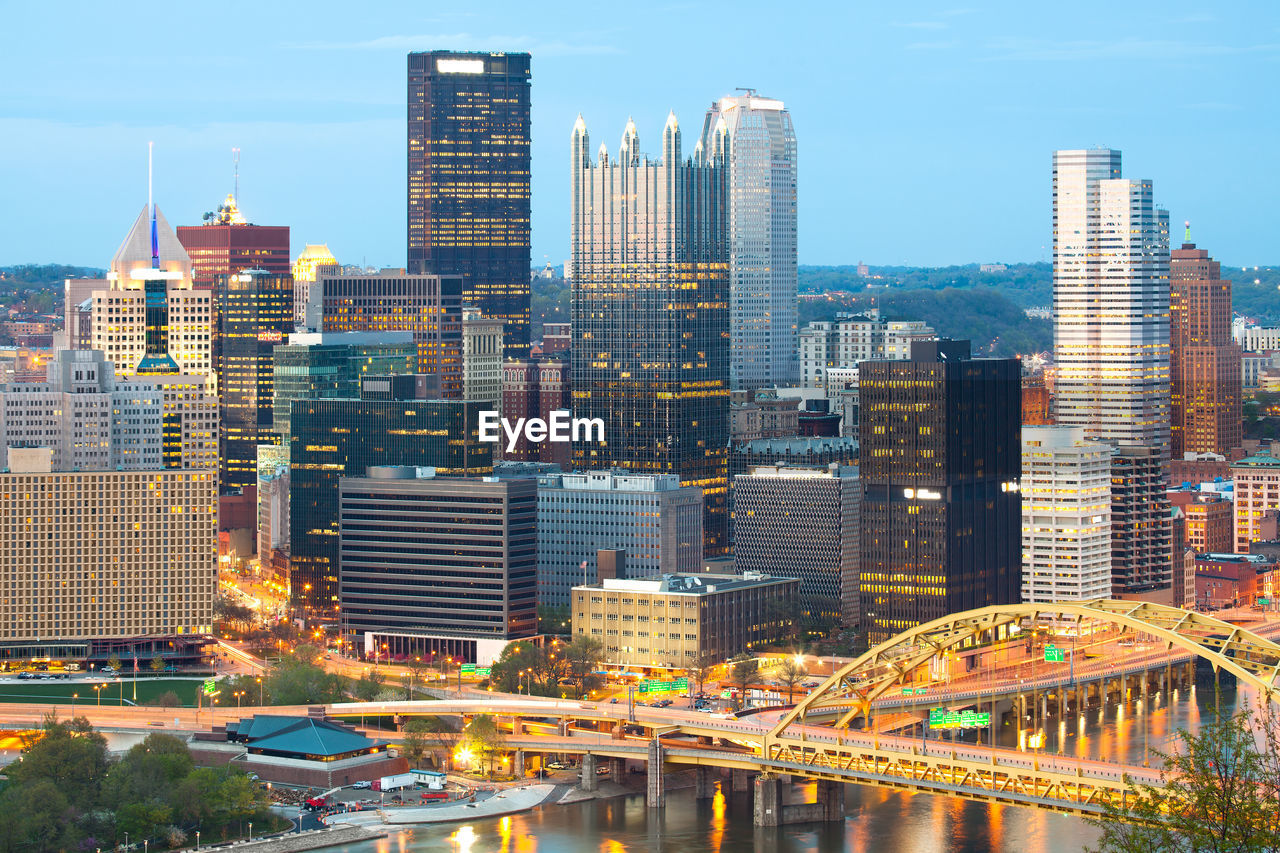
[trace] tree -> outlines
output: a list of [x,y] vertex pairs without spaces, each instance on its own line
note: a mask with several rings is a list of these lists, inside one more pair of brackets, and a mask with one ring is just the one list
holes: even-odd
[[[287,655],[269,669],[262,687],[269,704],[286,705],[301,705],[326,704],[346,700],[348,680],[343,676],[325,671],[322,667],[308,660],[305,655]],[[256,695],[256,680],[251,682],[245,678],[245,699]],[[308,647],[298,647],[300,651]]]
[[156,655],[151,659],[149,666],[153,673],[159,673],[164,669],[165,663],[160,655]]
[[466,725],[465,732],[468,745],[472,752],[482,763],[487,762],[489,776],[492,777],[493,763],[493,758],[496,752],[502,748],[505,740],[493,717],[488,715],[477,715]]
[[416,768],[420,767],[422,760],[430,750],[427,735],[428,726],[424,718],[414,718],[407,721],[404,726],[402,739],[404,757]]
[[687,670],[688,674],[695,681],[698,694],[703,693],[705,682],[710,678],[719,662],[716,655],[708,651],[704,651],[699,653]]
[[732,658],[729,675],[730,683],[737,687],[740,693],[738,707],[742,706],[747,686],[754,682],[759,677],[759,662],[749,654],[742,653]]
[[1163,761],[1160,787],[1129,781],[1128,809],[1108,805],[1106,817],[1092,821],[1103,830],[1097,849],[1098,853],[1218,853],[1280,850],[1280,811],[1276,807],[1280,791],[1280,729],[1275,710],[1269,703],[1255,712],[1247,708],[1231,715],[1214,714],[1197,732],[1178,730],[1178,748],[1169,753],[1155,751]]
[[775,682],[786,689],[788,698],[788,704],[792,704],[795,688],[807,675],[803,664],[792,657],[784,658],[775,671]]
[[576,682],[579,694],[584,694],[597,685],[599,678],[595,675],[595,671],[604,656],[604,647],[602,642],[596,638],[581,634],[575,636],[562,650],[570,678]]
[[354,695],[360,701],[374,701],[383,688],[385,677],[377,668],[376,666],[363,672],[354,685]]
[[425,676],[429,669],[430,665],[429,661],[425,661],[419,656],[415,656],[405,663],[408,670],[409,683],[408,688],[408,698],[412,699],[414,686],[417,685],[425,684]]
[[122,666],[122,662],[118,654],[112,653],[109,658],[108,665],[116,671],[119,672]]

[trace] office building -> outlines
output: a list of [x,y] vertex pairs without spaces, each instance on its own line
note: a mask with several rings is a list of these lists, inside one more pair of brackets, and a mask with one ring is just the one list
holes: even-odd
[[1054,363],[1058,369],[1054,388],[1056,424],[1085,427],[1087,438],[1115,444],[1156,447],[1167,461],[1170,447],[1169,307],[1170,303],[1168,214],[1154,205],[1151,181],[1121,179],[1121,152],[1109,149],[1059,150],[1053,156]]
[[834,463],[842,466],[857,465],[859,454],[859,443],[856,437],[796,437],[783,439],[763,439],[736,445],[731,449],[729,470],[732,479],[754,467],[771,465],[790,467],[825,468]]
[[485,317],[479,313],[478,309],[464,308],[462,337],[463,399],[488,403],[493,410],[500,410],[502,401],[503,369],[503,324],[501,320]]
[[306,314],[308,332],[372,332],[411,331],[418,346],[418,373],[439,375],[445,397],[461,397],[463,388],[462,339],[462,280],[457,276],[409,275],[402,270],[385,270],[373,275],[330,275],[322,273],[309,290]]
[[767,576],[701,573],[693,575],[676,574],[650,579],[605,579],[598,583],[573,587],[571,608],[573,636],[589,636],[604,643],[604,665],[615,667],[637,666],[655,669],[683,669],[708,661],[719,662],[786,637],[791,625],[787,614],[794,612],[801,583],[796,579]]
[[1175,553],[1180,545],[1198,554],[1215,553],[1230,553],[1234,551],[1234,505],[1230,498],[1218,493],[1189,488],[1182,488],[1168,492],[1171,503],[1182,511],[1184,517],[1183,536],[1181,541],[1175,536],[1174,543]]
[[92,342],[92,299],[94,291],[107,290],[110,286],[107,279],[90,278],[64,279],[63,296],[63,333],[57,344],[58,348],[73,349],[90,349]]
[[257,482],[258,445],[278,443],[280,437],[273,430],[274,394],[274,348],[288,338],[293,326],[293,280],[290,274],[279,275],[260,270],[218,276],[215,282],[216,310],[219,326],[215,351],[221,419],[220,444],[220,479],[222,491],[240,490]]
[[177,226],[176,237],[190,256],[193,267],[193,286],[200,290],[214,290],[219,277],[236,274],[251,269],[263,270],[272,275],[285,276],[291,274],[290,253],[290,230],[288,226],[261,226],[249,223],[241,213],[234,195],[228,195],[217,211],[206,215],[204,224],[197,226]]
[[805,387],[826,388],[828,373],[832,370],[856,369],[860,362],[871,360],[904,360],[909,358],[912,341],[936,338],[935,330],[922,321],[890,320],[883,319],[876,308],[863,315],[832,321],[818,321],[810,323],[799,334],[800,382]]
[[1022,601],[1033,603],[1092,600],[1111,596],[1111,446],[1087,440],[1081,427],[1026,426],[1022,428],[1021,494],[1022,498]]
[[597,581],[597,551],[604,550],[625,551],[625,578],[649,577],[676,572],[697,572],[702,565],[702,495],[696,487],[681,487],[676,475],[647,475],[616,472],[589,472],[569,474],[550,474],[538,477],[538,604],[567,607],[572,587]]
[[471,479],[442,477],[410,467],[370,467],[364,476],[340,478],[340,589],[342,633],[349,643],[368,657],[444,657],[486,664],[497,658],[508,640],[530,636],[537,632],[537,486],[529,479],[500,480],[490,477]]
[[1112,591],[1115,596],[1124,593],[1144,593],[1171,587],[1174,581],[1172,560],[1173,548],[1173,526],[1170,502],[1167,493],[1167,462],[1160,448],[1122,445],[1115,449],[1112,459],[1111,491],[1112,505]]
[[567,354],[571,348],[571,324],[567,322],[545,322],[542,328],[543,332],[541,346],[543,356],[552,356],[563,353]]
[[1280,458],[1260,452],[1244,459],[1231,463],[1230,470],[1234,486],[1234,518],[1233,551],[1238,554],[1250,553],[1250,543],[1267,538],[1262,535],[1263,522],[1267,513],[1280,508]]
[[370,466],[403,465],[433,467],[439,475],[480,476],[492,474],[492,444],[479,441],[478,420],[482,404],[417,397],[420,383],[416,375],[362,377],[358,399],[309,399],[290,402],[290,565],[291,604],[297,617],[313,621],[332,621],[338,613],[339,477],[361,476]]
[[705,117],[701,145],[711,159],[723,161],[727,172],[730,246],[730,378],[732,389],[789,386],[798,382],[797,341],[797,142],[791,118],[782,101],[758,96],[749,89],[744,95],[723,97],[712,104]]
[[256,498],[257,502],[257,552],[261,567],[272,566],[275,552],[287,552],[289,532],[289,465],[287,449],[279,445],[260,445],[258,458]]
[[740,572],[768,572],[776,576],[799,578],[803,607],[812,614],[840,620],[846,625],[857,626],[859,617],[858,586],[860,484],[856,467],[833,465],[826,470],[762,465],[734,478],[734,560]]
[[410,273],[462,277],[466,302],[504,323],[505,355],[512,358],[529,357],[531,238],[530,211],[530,56],[526,53],[463,53],[437,51],[408,54],[408,269]]
[[55,471],[50,448],[8,449],[7,471],[0,474],[0,573],[7,594],[0,603],[0,658],[14,661],[40,659],[95,661],[101,667],[112,655],[149,661],[158,654],[166,663],[197,663],[212,627],[216,582],[216,472],[208,470],[118,471]]
[[606,441],[575,444],[574,466],[584,469],[624,468],[635,473],[677,474],[682,484],[700,487],[705,495],[704,543],[708,555],[727,550],[726,471],[729,396],[728,227],[724,150],[713,160],[700,144],[691,159],[682,159],[680,133],[674,114],[669,116],[662,134],[662,159],[653,161],[641,156],[635,123],[628,121],[616,160],[603,148],[593,162],[586,127],[580,116],[572,130],[571,237],[573,272],[572,360],[574,416],[603,420]]
[[292,274],[294,282],[294,319],[295,329],[306,329],[306,308],[310,295],[310,287],[317,279],[320,272],[333,274],[341,271],[340,265],[325,244],[308,244],[295,260],[292,266]]
[[971,359],[968,341],[916,341],[909,361],[871,360],[860,365],[860,476],[863,487],[861,510],[860,605],[868,642],[875,644],[914,626],[954,612],[1019,601],[1021,504],[1018,491],[1020,463],[1020,365],[1016,359]]
[[1220,264],[1191,242],[1188,225],[1187,241],[1172,251],[1170,266],[1171,299],[1170,303],[1172,415],[1171,445],[1173,458],[1181,459],[1185,453],[1213,453],[1231,456],[1242,445],[1242,376],[1240,347],[1231,339],[1232,307],[1232,283],[1221,278]]
[[[539,360],[525,359],[508,360],[502,364],[503,381],[501,409],[504,417],[514,424],[521,418],[529,419],[538,418],[549,422],[553,412],[572,409],[570,367],[568,360],[547,358]],[[531,443],[522,431],[511,450],[504,442],[497,452],[504,460],[545,462],[557,465],[562,471],[571,468],[572,447],[568,444],[552,442]]]
[[365,376],[415,374],[417,370],[417,346],[410,331],[395,332],[351,332],[295,333],[273,350],[274,394],[273,430],[280,436],[287,451],[290,441],[290,405],[294,400],[359,398],[361,378]]

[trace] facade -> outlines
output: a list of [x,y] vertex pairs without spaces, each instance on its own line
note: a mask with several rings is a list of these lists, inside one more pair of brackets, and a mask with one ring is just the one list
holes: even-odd
[[1259,453],[1231,464],[1230,469],[1234,485],[1234,518],[1233,551],[1238,554],[1250,553],[1250,543],[1266,538],[1261,535],[1262,523],[1267,512],[1280,508],[1280,459],[1263,453]]
[[567,322],[561,322],[555,323],[547,322],[543,324],[542,351],[543,356],[552,356],[562,353],[568,353],[571,348],[571,324]]
[[530,56],[526,53],[463,53],[437,51],[408,54],[408,269],[411,273],[462,277],[466,302],[505,324],[505,356],[521,359],[529,355],[531,241],[530,208]]
[[928,340],[936,337],[936,332],[923,321],[885,320],[874,310],[865,315],[834,321],[812,322],[799,333],[800,381],[804,387],[825,388],[828,371],[832,369],[855,369],[860,362],[871,360],[897,360],[910,358],[911,343],[916,340]]
[[415,376],[363,377],[360,399],[329,399],[293,400],[290,407],[290,570],[291,604],[300,618],[324,621],[336,618],[338,605],[339,513],[339,478],[361,475],[371,466],[406,465],[434,467],[439,475],[479,476],[492,474],[492,444],[479,441],[478,420],[482,406],[461,401],[415,399]]
[[718,662],[785,637],[791,625],[783,615],[794,610],[800,584],[799,580],[757,575],[689,574],[676,574],[650,579],[606,579],[596,584],[575,586],[572,591],[572,634],[592,637],[604,643],[606,666],[683,669],[708,661]]
[[1256,353],[1262,353],[1280,350],[1280,327],[1241,326],[1233,330],[1233,340],[1246,351]]
[[1115,449],[1112,459],[1111,491],[1112,549],[1111,569],[1113,595],[1144,592],[1172,586],[1173,580],[1173,536],[1171,506],[1166,490],[1167,464],[1159,448],[1122,445]]
[[[1198,554],[1213,553],[1231,553],[1234,549],[1233,527],[1234,521],[1234,501],[1219,494],[1204,492],[1169,492],[1173,503],[1181,508],[1185,518],[1184,546]],[[1184,494],[1187,499],[1179,500]]]
[[291,402],[295,400],[338,398],[358,398],[361,378],[367,375],[415,374],[417,369],[417,346],[410,331],[400,332],[361,332],[295,333],[273,350],[273,431],[280,435],[286,449],[289,444]]
[[798,380],[797,345],[797,142],[791,118],[782,101],[760,97],[750,90],[745,95],[724,97],[713,103],[705,117],[701,145],[712,159],[723,159],[727,171],[730,243],[730,380],[732,389],[795,385]]
[[461,397],[463,383],[462,346],[462,280],[456,276],[408,275],[402,270],[384,270],[374,275],[329,275],[322,273],[309,290],[306,314],[308,330],[318,332],[368,332],[411,331],[418,346],[418,373],[439,374],[444,396]]
[[238,490],[256,484],[258,445],[278,443],[279,435],[273,432],[274,394],[274,348],[288,338],[293,328],[293,280],[290,274],[278,275],[259,270],[250,270],[230,275],[220,275],[215,279],[216,306],[219,327],[215,349],[215,361],[220,401],[220,480],[223,491]]
[[15,448],[49,447],[54,471],[154,470],[164,468],[217,470],[218,464],[218,409],[216,397],[207,390],[207,378],[188,375],[116,377],[113,367],[98,350],[62,351],[48,364],[46,381],[0,385],[0,446]]
[[914,626],[951,613],[1019,601],[1021,504],[1018,489],[1020,462],[1020,367],[1017,359],[971,359],[968,341],[916,341],[909,361],[867,361],[860,366],[860,474],[863,489],[861,525],[860,605],[869,643],[875,644]]
[[342,633],[354,648],[363,649],[367,657],[449,656],[459,661],[492,660],[508,640],[529,636],[537,632],[537,490],[535,481],[523,479],[420,477],[413,467],[371,467],[366,476],[340,478],[340,592]]
[[789,467],[816,467],[825,468],[834,463],[841,465],[857,465],[859,456],[859,442],[857,437],[796,437],[781,439],[763,439],[734,446],[731,451],[729,471],[733,479],[757,466],[779,465]]
[[861,489],[857,468],[833,465],[826,470],[762,465],[734,478],[734,557],[737,570],[800,579],[800,595],[807,600],[806,608],[839,616],[846,625],[858,624],[859,508]]
[[489,403],[491,408],[500,410],[502,399],[503,369],[503,324],[501,320],[484,317],[477,309],[464,308],[462,332],[463,399]]
[[193,287],[202,290],[214,290],[219,276],[233,275],[251,269],[259,269],[276,276],[287,276],[291,273],[290,254],[290,230],[288,226],[261,226],[248,223],[237,208],[235,198],[229,195],[216,213],[206,215],[205,224],[198,226],[177,226],[176,236],[191,258],[193,269]]
[[1024,424],[1022,431],[1022,458],[1020,486],[1022,499],[1022,602],[1035,603],[1094,600],[1111,596],[1111,446],[1086,440],[1082,427],[1029,427]]
[[726,461],[729,433],[729,241],[724,149],[713,159],[700,144],[691,159],[682,160],[680,133],[674,114],[669,116],[663,132],[661,161],[641,157],[635,123],[628,122],[616,160],[604,148],[593,162],[586,127],[580,116],[572,132],[571,203],[573,412],[576,417],[600,418],[605,424],[605,442],[575,444],[573,465],[582,469],[624,468],[635,473],[677,474],[682,484],[700,487],[705,496],[704,544],[708,555],[727,550]]
[[317,279],[321,271],[331,273],[340,272],[340,265],[325,244],[308,244],[295,260],[291,269],[294,282],[294,325],[296,329],[304,329],[306,325],[306,308],[310,295],[310,287]]
[[1189,241],[1173,251],[1170,266],[1171,299],[1170,303],[1172,415],[1171,445],[1173,458],[1182,458],[1184,453],[1214,453],[1229,455],[1242,445],[1242,383],[1241,350],[1231,339],[1232,307],[1232,284],[1221,278],[1220,264],[1210,258],[1207,252]]
[[62,348],[71,349],[91,349],[92,329],[92,298],[95,291],[109,290],[110,285],[107,279],[81,278],[64,280],[63,295],[63,336],[59,342]]
[[7,659],[40,658],[95,659],[104,662],[115,652],[125,659],[131,652],[146,661],[157,655],[174,662],[199,652],[203,635],[211,632],[216,584],[216,472],[208,470],[118,471],[53,471],[48,448],[9,449],[7,473],[0,474],[0,575],[7,593],[0,607],[0,657]]
[[1170,307],[1168,213],[1154,206],[1151,181],[1121,179],[1121,152],[1109,149],[1059,150],[1053,156],[1054,363],[1058,367],[1054,390],[1056,424],[1085,427],[1087,438],[1119,445],[1156,447],[1167,461],[1170,449],[1169,311]]
[[617,472],[587,472],[570,474],[549,474],[538,477],[538,603],[551,606],[568,606],[572,587],[597,581],[597,552],[601,550],[625,550],[625,576],[633,579],[677,572],[697,572],[702,564],[702,495],[696,487],[681,487],[677,476],[632,474]]
[[278,445],[262,445],[259,449],[256,496],[257,502],[257,553],[262,567],[270,567],[274,551],[287,551],[289,532],[289,466],[286,448]]
[[[503,381],[501,409],[503,416],[514,422],[520,418],[549,420],[552,412],[571,409],[572,403],[569,361],[561,359],[516,359],[504,362],[502,366]],[[570,468],[571,448],[568,444],[548,442],[533,443],[521,432],[514,449],[509,451],[504,443],[500,448],[502,459],[514,461],[532,461],[558,464],[563,471]]]

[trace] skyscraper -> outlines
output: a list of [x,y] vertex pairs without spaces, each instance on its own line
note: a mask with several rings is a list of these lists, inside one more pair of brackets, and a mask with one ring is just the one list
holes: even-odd
[[616,161],[602,148],[593,163],[585,124],[580,116],[572,131],[571,204],[572,291],[572,365],[574,416],[604,420],[605,442],[576,444],[573,464],[582,469],[623,468],[637,473],[677,473],[682,484],[702,487],[705,497],[704,541],[707,553],[722,553],[727,547],[726,499],[729,390],[728,241],[727,190],[722,147],[717,159],[707,158],[700,143],[691,159],[682,160],[679,128],[674,114],[668,117],[663,133],[661,160],[641,156],[635,122],[627,122]]
[[1170,447],[1169,298],[1168,213],[1154,206],[1151,181],[1121,179],[1121,152],[1109,149],[1059,150],[1053,156],[1054,355],[1057,369],[1055,392],[1056,422],[1085,428],[1087,437],[1117,445],[1141,445],[1159,449],[1167,461]]
[[797,147],[791,118],[782,101],[757,96],[753,89],[743,95],[725,97],[712,104],[705,117],[701,144],[711,159],[722,157],[727,168],[730,247],[730,373],[732,389],[797,385],[798,380],[797,335]]
[[1242,388],[1241,349],[1231,338],[1232,310],[1232,283],[1221,278],[1220,264],[1191,242],[1188,222],[1186,242],[1172,252],[1170,267],[1171,298],[1170,307],[1172,402],[1172,456],[1180,460],[1184,453],[1216,453],[1230,458],[1242,443]]
[[203,226],[179,226],[176,230],[178,240],[188,252],[194,269],[193,280],[195,289],[212,290],[215,286],[218,276],[234,274],[247,269],[261,269],[277,275],[285,275],[290,273],[290,230],[288,226],[261,226],[249,223],[238,209],[236,197],[230,194],[216,212],[207,214]]
[[860,605],[868,642],[874,644],[921,623],[969,609],[1018,602],[1021,570],[1019,477],[1020,465],[1020,365],[1016,359],[971,359],[969,341],[916,341],[909,361],[869,361],[861,364],[860,475],[863,485],[861,512]]
[[505,324],[505,356],[527,357],[530,343],[530,56],[526,53],[465,53],[436,51],[408,54],[408,272],[463,276],[466,301]]
[[276,444],[281,439],[273,430],[274,378],[273,348],[287,340],[293,325],[293,280],[290,274],[278,275],[260,269],[218,276],[216,283],[216,310],[219,325],[215,356],[221,416],[220,478],[222,490],[239,489],[257,482],[257,447],[261,444]]
[[294,283],[294,318],[296,328],[303,329],[306,325],[306,309],[309,299],[310,288],[317,279],[321,271],[336,273],[341,271],[339,264],[325,244],[308,244],[295,260],[292,267],[292,272]]

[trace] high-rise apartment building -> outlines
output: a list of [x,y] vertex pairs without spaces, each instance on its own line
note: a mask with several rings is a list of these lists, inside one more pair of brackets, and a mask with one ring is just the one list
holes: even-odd
[[478,476],[492,474],[492,444],[479,441],[478,419],[482,405],[462,401],[421,399],[418,395],[418,376],[363,377],[358,399],[293,400],[290,408],[290,572],[291,602],[298,616],[308,620],[332,620],[338,613],[339,477],[360,476],[371,466],[405,465],[435,468],[439,475]]
[[217,276],[215,286],[218,333],[214,353],[220,401],[220,481],[222,490],[240,490],[257,482],[257,446],[277,443],[280,437],[273,430],[274,384],[274,348],[287,339],[293,327],[293,280],[290,274],[279,275],[260,270],[249,270],[239,273]]
[[1018,491],[1020,460],[1020,363],[1015,359],[971,359],[968,341],[915,342],[910,361],[867,361],[861,365],[860,474],[864,490],[861,506],[860,607],[869,642],[875,644],[913,626],[954,612],[1019,601],[1021,504]]
[[1231,464],[1230,469],[1234,487],[1234,530],[1233,543],[1235,553],[1244,554],[1250,553],[1250,543],[1263,539],[1261,531],[1264,516],[1270,511],[1280,509],[1280,459],[1264,453],[1259,453]]
[[1021,494],[1022,498],[1022,600],[1033,604],[1110,598],[1112,586],[1111,563],[1111,446],[1085,439],[1083,427],[1026,426],[1022,428]]
[[1111,495],[1112,543],[1111,569],[1113,594],[1140,593],[1174,586],[1172,506],[1167,494],[1168,462],[1162,451],[1153,447],[1122,445],[1115,449],[1112,459]]
[[1170,296],[1168,214],[1154,205],[1151,181],[1121,179],[1121,152],[1109,149],[1059,150],[1053,156],[1053,214],[1055,410],[1057,424],[1085,427],[1087,437],[1117,445],[1138,445],[1158,448],[1167,460],[1170,447],[1169,303]]
[[537,489],[531,479],[459,478],[442,477],[411,467],[370,467],[363,477],[342,477],[340,483],[340,591],[342,632],[354,648],[362,649],[367,656],[441,658],[488,664],[498,657],[508,641],[537,633]]
[[706,553],[719,554],[727,550],[726,473],[729,396],[729,243],[724,149],[713,160],[699,143],[691,159],[682,160],[680,134],[675,116],[670,114],[662,134],[662,158],[655,162],[641,155],[635,124],[628,121],[616,160],[603,147],[593,162],[586,127],[580,116],[571,133],[571,235],[573,276],[572,361],[574,416],[603,420],[606,441],[574,445],[574,465],[586,469],[622,468],[637,473],[677,474],[682,484],[702,487],[705,497],[704,537]]
[[368,332],[411,331],[418,346],[418,373],[439,375],[445,397],[460,397],[463,389],[462,336],[462,279],[456,276],[410,275],[401,270],[384,270],[375,275],[330,275],[322,273],[309,290],[305,326],[312,332]]
[[799,334],[800,381],[804,387],[828,388],[828,376],[832,370],[856,369],[860,362],[870,360],[904,360],[909,358],[912,341],[936,338],[935,330],[922,321],[885,320],[873,309],[867,315],[835,321],[818,321],[810,323]]
[[1232,339],[1232,283],[1221,278],[1220,264],[1189,241],[1189,224],[1186,242],[1172,252],[1170,267],[1171,298],[1170,302],[1172,415],[1172,456],[1180,460],[1184,453],[1216,453],[1231,457],[1242,444],[1242,388],[1241,349]]
[[568,606],[573,586],[597,581],[597,551],[604,550],[625,550],[625,577],[649,577],[676,572],[697,572],[702,566],[702,493],[695,487],[681,487],[676,475],[645,475],[614,472],[567,473],[538,476],[538,603],[553,606]]
[[217,473],[211,470],[117,471],[54,471],[50,448],[8,449],[7,471],[0,474],[0,577],[7,592],[0,606],[0,658],[7,660],[38,659],[89,660],[104,664],[113,655],[136,656],[148,661],[157,655],[169,663],[197,663],[212,626],[216,576]]
[[803,606],[812,612],[839,616],[847,625],[856,626],[859,618],[858,585],[860,484],[856,467],[833,465],[827,469],[762,466],[734,478],[734,568],[745,573],[769,571],[773,576],[799,578]]
[[732,389],[792,386],[798,381],[797,346],[797,142],[791,118],[782,101],[758,96],[749,89],[745,95],[724,97],[713,103],[705,117],[701,145],[711,159],[722,159],[727,171],[730,245],[730,376]]
[[486,316],[503,320],[506,357],[529,356],[531,240],[530,209],[530,56],[526,53],[465,53],[434,51],[408,54],[408,271],[414,274],[461,275],[467,303],[476,305]]
[[214,290],[219,276],[236,274],[248,269],[259,269],[279,276],[290,275],[290,230],[288,226],[261,226],[249,223],[239,211],[234,196],[229,195],[216,212],[207,215],[204,224],[199,226],[178,226],[176,236],[191,258],[193,269],[193,287],[202,290]]
[[493,409],[500,410],[502,399],[503,369],[503,325],[500,320],[484,317],[477,309],[464,307],[462,337],[463,399],[490,403]]
[[360,398],[360,379],[365,376],[416,374],[418,348],[410,331],[387,332],[351,332],[295,333],[273,350],[273,431],[280,435],[286,451],[290,441],[290,405],[293,400]]

